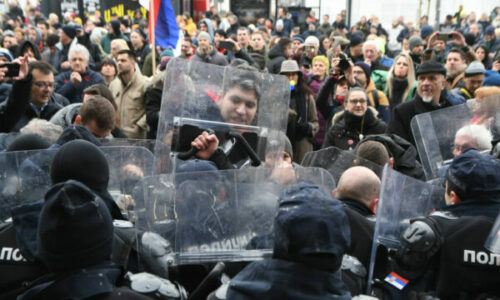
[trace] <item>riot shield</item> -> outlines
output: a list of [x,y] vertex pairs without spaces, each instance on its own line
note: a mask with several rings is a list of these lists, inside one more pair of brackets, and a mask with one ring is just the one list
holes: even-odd
[[34,202],[42,199],[45,193],[51,185],[50,174],[50,166],[57,150],[33,150],[30,151],[0,152],[0,164],[2,167],[0,173],[0,222],[4,221],[11,217],[11,209],[15,206],[24,203]]
[[157,233],[172,243],[174,252],[168,264],[177,265],[206,263],[222,261],[252,261],[271,255],[273,246],[273,223],[277,207],[277,201],[283,188],[298,181],[307,181],[321,187],[328,195],[336,187],[330,174],[323,169],[315,168],[290,168],[291,178],[285,182],[276,179],[276,169],[255,168],[246,169],[204,172],[175,173],[175,178],[169,178],[174,175],[157,175],[143,180],[142,189],[144,207],[137,210],[136,214],[139,220],[136,224],[139,228]]
[[353,154],[352,152],[339,149],[335,147],[329,147],[319,150],[306,153],[301,164],[303,167],[318,167],[326,169],[333,177],[337,184],[343,172],[351,167],[358,166],[363,166],[368,168],[374,172],[381,178],[383,167],[376,164],[368,160],[359,157]]
[[467,125],[481,125],[491,132],[493,139],[498,139],[499,125],[500,121],[498,113],[500,110],[500,95],[477,100],[469,100],[467,103],[433,111],[432,112],[416,115],[411,122],[411,127],[415,140],[416,145],[427,180],[430,180],[439,176],[439,169],[450,162],[457,150],[460,151],[460,146],[454,146],[455,136],[460,129]]
[[104,154],[108,162],[110,176],[109,177],[108,190],[111,195],[120,208],[122,212],[126,214],[131,221],[135,220],[134,214],[136,204],[133,197],[133,189],[143,178],[151,176],[153,168],[153,154],[147,149],[143,147],[125,146],[114,146],[110,147],[100,147]]
[[434,211],[439,209],[445,205],[444,196],[445,192],[444,188],[426,183],[405,175],[393,170],[386,165],[383,170],[379,199],[377,210],[375,227],[370,265],[368,286],[370,291],[372,278],[374,274],[375,260],[378,250],[382,247],[389,250],[398,248],[400,244],[400,239],[401,235],[410,224],[410,220],[419,217],[427,216]]
[[[176,161],[177,154],[191,149],[191,141],[204,131],[213,131],[219,139],[219,146],[228,156],[231,162],[239,168],[244,161],[243,157],[249,157],[246,145],[263,161],[267,146],[266,139],[270,131],[286,132],[288,105],[290,94],[288,82],[285,77],[281,76],[249,71],[235,67],[225,67],[179,59],[175,59],[168,63],[163,92],[155,152],[155,164],[157,173],[167,173],[175,170],[175,166],[170,164]],[[236,138],[237,133],[242,136],[243,140]]]
[[[52,161],[58,150],[34,150],[32,151],[0,152],[0,164],[2,168],[0,172],[0,220],[7,220],[11,215],[11,208],[17,205],[37,201],[43,198],[46,192],[51,187],[50,170]],[[150,151],[142,147],[101,147],[109,165],[110,175],[108,190],[124,212],[133,212],[135,203],[130,196],[134,185],[145,177],[152,175],[152,168],[153,156]]]
[[485,244],[485,248],[486,248],[493,253],[500,254],[500,213],[493,226],[490,234]]
[[121,146],[126,146],[143,147],[147,149],[152,153],[153,153],[155,146],[156,140],[146,139],[140,139],[118,138],[112,138],[110,139],[106,138],[100,140],[101,144],[102,147]]

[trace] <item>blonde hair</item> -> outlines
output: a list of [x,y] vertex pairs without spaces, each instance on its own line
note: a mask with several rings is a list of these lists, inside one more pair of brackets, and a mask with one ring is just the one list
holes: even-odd
[[408,67],[408,72],[406,78],[408,84],[403,94],[402,98],[402,102],[405,102],[415,82],[415,72],[413,62],[411,56],[407,53],[401,53],[395,57],[394,62],[392,66],[388,72],[386,82],[386,92],[391,100],[393,93],[393,85],[392,80],[394,76],[394,70],[397,62],[399,58],[403,57],[407,59]]

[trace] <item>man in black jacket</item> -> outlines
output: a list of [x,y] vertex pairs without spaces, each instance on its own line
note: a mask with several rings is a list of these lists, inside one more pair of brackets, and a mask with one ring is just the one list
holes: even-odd
[[0,105],[0,132],[18,131],[32,119],[37,118],[48,120],[63,106],[56,102],[52,96],[54,88],[54,71],[51,65],[44,62],[34,62],[29,65],[29,72],[25,73],[27,68],[27,57],[25,56],[22,60],[20,75],[18,79],[13,83],[12,89],[7,100]]
[[279,74],[281,69],[281,65],[283,61],[288,59],[292,53],[291,40],[285,37],[284,38],[280,38],[279,42],[271,48],[268,54],[269,60],[267,65],[267,69],[270,73],[275,74]]
[[458,96],[453,95],[446,92],[446,70],[443,65],[435,61],[425,61],[418,69],[416,73],[418,81],[417,92],[412,101],[401,103],[393,109],[391,118],[386,132],[395,134],[415,145],[415,141],[411,129],[410,125],[412,118],[416,115],[463,103],[464,99]]

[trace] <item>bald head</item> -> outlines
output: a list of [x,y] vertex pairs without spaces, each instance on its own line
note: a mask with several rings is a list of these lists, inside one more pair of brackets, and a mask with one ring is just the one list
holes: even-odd
[[349,198],[360,202],[369,207],[373,199],[378,198],[380,187],[380,180],[376,174],[368,168],[360,166],[356,166],[348,169],[342,174],[337,185],[336,196],[338,198]]

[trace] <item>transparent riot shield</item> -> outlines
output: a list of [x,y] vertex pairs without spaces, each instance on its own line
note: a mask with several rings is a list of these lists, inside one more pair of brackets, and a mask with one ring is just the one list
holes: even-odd
[[117,138],[112,138],[110,139],[106,138],[100,140],[101,144],[102,147],[121,146],[126,146],[143,147],[147,149],[152,153],[154,152],[154,151],[156,140],[146,139],[139,139]]
[[230,162],[239,167],[245,162],[245,158],[253,156],[247,151],[249,147],[260,160],[264,160],[267,144],[267,135],[272,131],[286,132],[288,107],[290,94],[288,80],[282,76],[249,71],[235,67],[225,67],[179,59],[175,59],[168,63],[163,92],[155,152],[155,164],[157,173],[166,173],[176,169],[170,163],[175,161],[174,157],[191,149],[191,141],[204,131],[212,132],[216,134],[219,140],[219,146],[228,155]]
[[[0,163],[2,167],[0,171],[0,222],[8,219],[11,215],[11,208],[18,205],[42,200],[46,192],[51,187],[50,170],[52,161],[58,150],[35,150],[32,151],[0,152]],[[152,175],[152,168],[153,156],[150,151],[142,147],[101,147],[109,165],[110,175],[108,190],[124,213],[134,211],[135,204],[131,196],[134,185],[144,178]]]
[[177,265],[206,263],[222,261],[251,261],[261,259],[270,255],[273,247],[273,224],[280,192],[289,184],[306,181],[319,186],[325,193],[330,194],[335,187],[333,179],[326,170],[317,168],[291,168],[285,170],[260,168],[249,168],[245,169],[205,172],[176,173],[175,175],[157,175],[144,180],[141,189],[144,207],[137,210],[136,214],[138,218],[137,226],[144,230],[155,232],[171,242],[174,252],[168,264]]
[[[476,135],[478,140],[491,139],[498,139],[499,127],[500,95],[477,100],[470,100],[464,104],[441,109],[427,113],[416,115],[411,122],[411,127],[415,140],[416,145],[427,180],[430,180],[441,175],[440,168],[449,163],[454,156],[467,148],[475,148],[479,150],[488,150],[483,148],[491,147],[491,141],[481,142],[474,141],[458,137],[457,144],[455,146],[455,140],[458,130],[467,130],[471,133],[467,135]],[[467,125],[480,125],[487,129],[490,133],[492,137],[487,137],[474,127],[467,129]]]
[[49,188],[51,184],[50,177],[50,166],[53,158],[56,152],[55,150],[34,150],[30,151],[0,152],[0,164],[2,167],[0,170],[0,223],[11,217],[11,209],[15,206],[25,203],[35,202],[43,198],[44,194]]
[[500,254],[500,214],[496,219],[496,220],[493,226],[490,234],[485,244],[485,248],[486,248],[493,253]]
[[329,147],[320,150],[306,153],[301,164],[303,167],[318,167],[326,169],[333,177],[337,184],[343,172],[351,167],[358,166],[363,166],[368,168],[376,173],[380,178],[382,175],[383,166],[380,166],[368,160],[359,157],[353,154],[352,152],[339,149],[335,147]]
[[141,182],[144,178],[153,175],[153,153],[144,147],[124,146],[113,146],[111,147],[100,147],[104,154],[108,162],[110,176],[109,177],[108,190],[111,195],[123,213],[127,215],[130,222],[135,220],[134,212],[136,204],[133,195],[133,190],[137,183]]
[[370,291],[371,282],[374,274],[375,260],[378,250],[382,247],[389,250],[398,248],[400,244],[400,238],[405,229],[410,225],[410,220],[419,217],[425,216],[445,206],[444,196],[445,192],[444,188],[427,183],[404,175],[398,172],[393,170],[386,165],[383,170],[379,199],[377,210],[375,227],[370,265],[368,286]]

